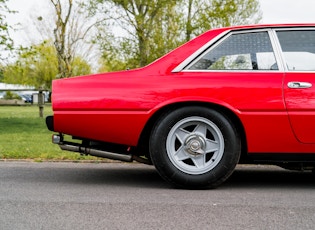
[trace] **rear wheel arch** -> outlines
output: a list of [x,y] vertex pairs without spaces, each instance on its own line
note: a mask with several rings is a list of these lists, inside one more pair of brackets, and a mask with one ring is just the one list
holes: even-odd
[[230,109],[220,105],[211,103],[201,102],[185,102],[179,103],[170,104],[161,108],[154,113],[148,121],[145,126],[140,136],[137,148],[139,152],[149,158],[149,141],[150,135],[154,126],[161,116],[165,115],[166,113],[170,113],[178,109],[185,107],[193,106],[197,106],[209,108],[214,110],[218,112],[227,118],[235,127],[239,133],[241,140],[241,157],[240,161],[247,156],[247,142],[245,130],[243,125],[241,121],[237,115]]
[[164,113],[158,120],[154,126],[149,138],[149,149],[152,162],[162,178],[169,182],[177,187],[189,188],[192,189],[209,187],[214,188],[221,184],[231,175],[240,159],[241,149],[241,140],[239,132],[229,118],[216,110],[208,107],[197,105],[192,105],[179,108],[175,110]]

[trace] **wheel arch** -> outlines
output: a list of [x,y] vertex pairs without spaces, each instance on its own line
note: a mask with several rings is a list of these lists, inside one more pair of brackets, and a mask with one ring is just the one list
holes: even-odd
[[192,101],[190,102],[179,102],[166,105],[162,107],[155,111],[146,124],[140,136],[138,144],[138,151],[149,157],[149,140],[151,132],[154,126],[157,121],[162,115],[183,107],[194,106],[198,106],[210,108],[215,110],[223,115],[230,120],[237,130],[241,138],[241,157],[240,162],[247,156],[247,141],[246,136],[245,129],[239,117],[230,109],[221,105],[213,103],[196,101]]

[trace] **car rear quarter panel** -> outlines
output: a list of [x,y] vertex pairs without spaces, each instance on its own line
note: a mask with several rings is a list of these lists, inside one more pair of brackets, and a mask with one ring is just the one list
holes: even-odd
[[[253,152],[274,150],[279,151],[283,148],[283,144],[292,138],[290,128],[286,114],[282,97],[282,92],[279,87],[282,83],[282,76],[278,74],[268,81],[268,75],[262,73],[251,76],[246,73],[231,74],[221,73],[212,74],[206,73],[175,73],[168,75],[146,75],[139,71],[128,71],[117,74],[99,75],[54,81],[53,88],[53,105],[56,131],[84,138],[130,145],[137,145],[140,134],[148,119],[159,109],[167,105],[180,102],[204,102],[221,105],[229,109],[239,117],[243,123],[248,141],[248,150]],[[277,144],[272,144],[275,137],[279,138]],[[269,82],[267,89],[262,82]]]
[[[217,29],[203,34],[181,46],[144,68],[136,70],[102,74],[85,77],[79,77],[68,79],[61,79],[53,81],[53,92],[52,96],[54,115],[54,127],[56,131],[76,136],[98,140],[132,145],[136,145],[140,134],[146,122],[161,105],[172,98],[181,97],[180,88],[175,86],[178,84],[166,77],[171,71],[191,54],[227,29]],[[168,82],[164,82],[167,78]]]

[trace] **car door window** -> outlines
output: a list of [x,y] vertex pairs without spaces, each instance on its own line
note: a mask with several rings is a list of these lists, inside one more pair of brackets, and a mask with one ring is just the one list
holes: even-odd
[[288,70],[293,71],[315,71],[315,30],[296,30],[294,31],[278,31],[277,34],[283,53],[283,54]]
[[191,70],[277,70],[278,68],[268,32],[248,32],[250,33],[233,34],[228,37],[216,46],[212,48],[189,66],[188,69]]

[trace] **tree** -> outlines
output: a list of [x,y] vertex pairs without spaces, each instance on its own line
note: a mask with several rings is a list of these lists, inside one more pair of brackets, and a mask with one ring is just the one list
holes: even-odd
[[47,89],[51,89],[51,82],[57,74],[57,63],[54,46],[46,40],[42,44],[25,49],[21,51],[18,58],[16,62],[12,64],[6,66],[4,70],[4,81],[8,83],[13,83],[18,84],[35,86],[37,88],[41,87]]
[[[98,15],[104,18],[105,22],[104,30],[99,30],[99,35],[96,40],[101,46],[103,53],[103,62],[105,69],[112,70],[123,69],[127,67],[133,68],[143,66],[147,64],[183,43],[202,33],[214,27],[228,26],[233,25],[255,23],[261,19],[258,0],[178,0],[174,1],[160,0],[89,0],[90,5],[89,12],[94,15]],[[109,27],[117,28],[110,33]]]
[[200,11],[200,12],[196,17],[194,23],[196,24],[191,27],[195,29],[194,33],[196,35],[201,33],[212,28],[219,27],[225,27],[235,25],[255,24],[259,22],[262,18],[262,14],[260,11],[260,6],[258,0],[213,0],[209,2],[202,5],[202,7],[198,6]]
[[[7,6],[7,1],[9,0],[0,0],[0,50],[12,50],[13,48],[13,41],[10,37],[9,33],[9,29],[11,28],[6,21],[6,14],[9,13],[15,13],[15,11],[10,10]],[[4,58],[3,57],[0,51],[0,59]]]
[[260,9],[259,0],[214,0],[210,1],[204,0],[187,0],[185,5],[183,6],[187,8],[185,31],[186,31],[186,41],[188,41],[193,37],[198,35],[210,29],[218,27],[225,27],[234,25],[238,25],[253,24],[257,23],[261,20],[262,16]]
[[55,10],[56,18],[56,22],[54,30],[54,43],[57,53],[58,65],[58,69],[59,77],[61,78],[70,77],[72,72],[71,67],[72,55],[71,55],[69,47],[66,47],[66,34],[69,21],[72,10],[73,2],[72,0],[68,0],[68,4],[67,9],[64,9],[65,14],[63,14],[63,7],[61,4],[60,0],[50,0],[53,5]]
[[58,69],[57,78],[67,78],[75,75],[73,68],[73,62],[76,60],[77,56],[86,60],[91,59],[92,55],[92,50],[95,45],[91,41],[93,31],[95,23],[92,17],[88,18],[81,5],[75,0],[51,0],[49,1],[51,8],[51,13],[44,16],[41,15],[33,16],[33,20],[35,27],[40,34],[43,40],[52,40],[55,47],[58,64]]
[[[4,81],[8,83],[13,83],[18,84],[35,86],[37,88],[51,89],[51,83],[53,79],[55,79],[58,73],[58,59],[56,53],[55,47],[51,41],[45,41],[38,45],[25,49],[21,51],[17,60],[15,63],[8,65],[4,68]],[[78,56],[73,60],[73,72],[77,75],[82,75],[91,73],[91,68],[88,63]]]
[[154,22],[154,26],[151,33],[153,33],[149,39],[149,45],[148,50],[149,56],[147,64],[159,58],[163,55],[167,53],[177,47],[183,43],[182,29],[183,27],[182,18],[180,13],[176,4],[166,4],[161,10],[160,8],[160,13],[157,18],[158,19]]
[[3,73],[3,68],[0,64],[0,82],[2,82],[4,78]]
[[73,61],[72,66],[72,72],[73,76],[86,75],[91,73],[92,71],[92,70],[91,66],[87,63],[88,62],[81,57],[80,56],[76,56]]
[[[161,33],[166,33],[170,31],[166,27],[172,28],[166,22],[166,18],[170,18],[169,13],[170,11],[171,13],[176,5],[176,1],[162,0],[90,0],[89,11],[94,15],[99,15],[104,18],[105,16],[105,26],[103,25],[104,30],[99,29],[99,35],[97,39],[104,51],[103,54],[103,58],[112,58],[112,55],[124,62],[131,68],[143,66],[151,62],[153,57],[155,58],[165,51],[165,47],[159,46],[156,41],[162,42],[163,41]],[[119,31],[109,32],[109,27],[115,27]],[[103,14],[100,10],[104,11],[104,9],[107,9],[106,14]],[[169,42],[178,44],[176,39]],[[115,59],[114,66],[120,62]],[[158,31],[154,29],[158,27]],[[171,36],[169,39],[175,38]],[[168,43],[165,41],[164,45]]]

